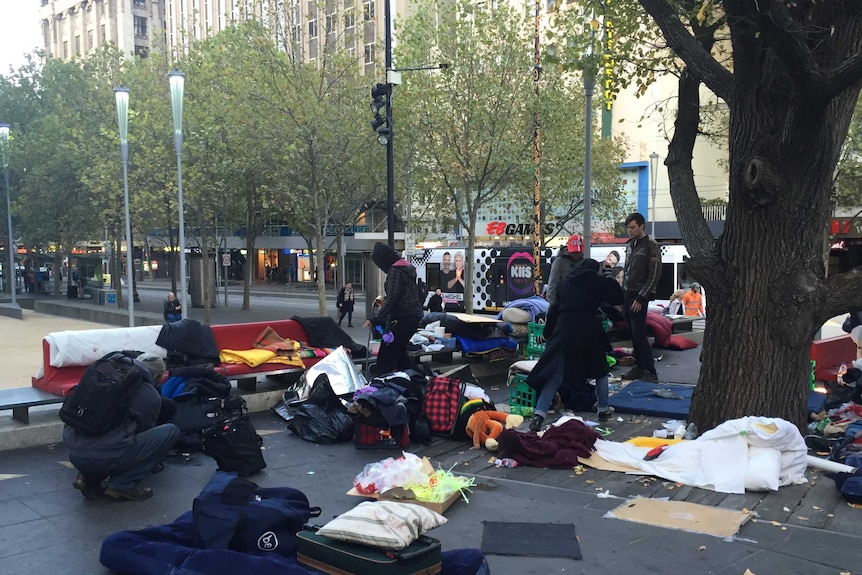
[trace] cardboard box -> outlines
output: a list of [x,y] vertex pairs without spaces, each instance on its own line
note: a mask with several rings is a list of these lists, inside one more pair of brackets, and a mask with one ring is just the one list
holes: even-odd
[[456,500],[460,498],[460,492],[456,491],[450,495],[447,499],[442,502],[433,502],[399,499],[391,499],[382,494],[375,493],[371,494],[363,494],[353,488],[346,494],[353,496],[363,497],[375,499],[389,500],[420,505],[438,513],[443,514]]
[[[442,502],[434,502],[414,500],[391,497],[386,497],[386,493],[378,493],[366,494],[360,493],[355,487],[347,492],[347,495],[377,499],[389,500],[420,505],[438,513],[443,514],[455,501],[461,497],[461,493],[457,490],[450,495]],[[421,469],[428,476],[432,475],[434,471],[430,461],[427,457],[423,457]]]

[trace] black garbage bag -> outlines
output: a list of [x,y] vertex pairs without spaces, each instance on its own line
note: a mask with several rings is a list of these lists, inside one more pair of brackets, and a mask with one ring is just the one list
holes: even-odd
[[353,438],[354,430],[354,422],[344,409],[327,410],[313,403],[305,402],[295,410],[287,426],[294,434],[304,440],[316,443],[327,444],[348,441]]

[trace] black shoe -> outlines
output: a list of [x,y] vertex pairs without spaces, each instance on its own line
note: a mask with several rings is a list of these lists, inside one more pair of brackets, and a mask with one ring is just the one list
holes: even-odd
[[646,371],[641,368],[637,366],[633,366],[631,369],[622,375],[622,379],[629,380],[637,380],[642,378]]
[[605,422],[609,420],[615,412],[615,410],[613,407],[609,407],[607,411],[598,411],[598,418],[599,422]]
[[644,371],[639,380],[647,382],[658,382],[657,372],[651,371]]
[[350,328],[355,327],[351,324],[348,324],[349,329]]
[[530,423],[529,427],[529,431],[536,432],[540,431],[542,428],[544,420],[544,417],[540,415],[534,415]]
[[122,490],[111,489],[110,487],[105,489],[104,493],[107,497],[118,500],[135,501],[141,501],[149,498],[153,496],[153,492],[151,488],[143,487],[139,485],[136,485],[130,488]]
[[104,486],[100,482],[96,482],[91,479],[85,478],[84,475],[79,473],[76,479],[72,484],[75,489],[79,490],[85,499],[92,500],[99,498],[104,494],[105,490]]

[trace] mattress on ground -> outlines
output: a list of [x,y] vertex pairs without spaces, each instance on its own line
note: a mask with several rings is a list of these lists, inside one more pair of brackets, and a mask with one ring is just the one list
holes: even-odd
[[[609,403],[617,412],[653,416],[683,419],[687,418],[690,410],[692,393],[694,389],[694,385],[667,384],[647,382],[635,380],[630,383],[609,398]],[[665,395],[674,396],[678,398],[662,397],[655,392]]]

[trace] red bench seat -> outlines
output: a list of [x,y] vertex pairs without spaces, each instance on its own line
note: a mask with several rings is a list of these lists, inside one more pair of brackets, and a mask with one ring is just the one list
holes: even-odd
[[[224,349],[243,350],[252,349],[254,340],[269,326],[282,338],[295,340],[307,345],[308,336],[301,323],[291,319],[270,321],[215,325],[211,327],[217,347],[220,351]],[[315,349],[316,357],[303,357],[304,368],[278,363],[268,363],[253,367],[243,364],[232,364],[222,363],[215,367],[216,371],[229,379],[236,380],[240,388],[253,390],[257,375],[271,375],[302,372],[306,368],[316,363],[330,351],[328,348]],[[61,367],[51,366],[51,350],[49,341],[43,338],[43,370],[39,376],[31,378],[32,386],[65,397],[70,393],[73,386],[77,384],[88,365],[65,365]],[[115,328],[117,329],[132,330],[138,328]]]

